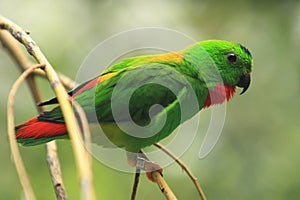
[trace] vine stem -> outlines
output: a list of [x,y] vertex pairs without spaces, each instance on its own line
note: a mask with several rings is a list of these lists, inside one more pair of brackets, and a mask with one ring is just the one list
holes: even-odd
[[[82,199],[95,199],[94,189],[92,184],[91,159],[83,145],[82,139],[80,137],[80,131],[74,114],[68,101],[68,97],[63,85],[70,89],[74,87],[76,83],[64,75],[56,73],[44,55],[34,41],[29,37],[27,32],[17,25],[0,15],[0,40],[10,53],[14,59],[24,72],[18,79],[14,85],[10,93],[8,103],[8,132],[12,155],[26,198],[35,200],[35,197],[30,182],[20,155],[15,137],[14,130],[13,99],[16,91],[20,84],[28,77],[28,83],[35,101],[40,103],[41,97],[35,83],[34,78],[31,73],[47,78],[50,82],[52,87],[56,94],[64,115],[71,139],[77,165],[81,180],[82,192]],[[47,160],[56,194],[58,199],[67,199],[62,182],[60,168],[57,153],[57,148],[55,142],[53,141],[46,144],[47,152]],[[186,166],[175,156],[159,143],[154,144],[175,160],[189,176],[194,183],[202,199],[206,200],[205,196],[197,180]],[[158,171],[153,171],[152,176],[167,199],[177,199],[174,194]],[[32,66],[33,65],[26,57],[18,46],[10,42],[7,34],[1,30],[1,29],[8,30],[12,36],[25,46],[27,50],[40,64]],[[73,103],[82,121],[86,141],[90,140],[90,134],[88,129],[85,125],[87,121],[81,107],[74,102]],[[44,111],[41,107],[38,111]],[[135,174],[139,177],[139,171]]]
[[206,200],[205,194],[204,193],[197,179],[188,168],[182,161],[178,158],[162,145],[159,143],[155,143],[154,145],[160,149],[168,155],[174,160],[175,160],[178,165],[186,172],[193,182],[202,200]]
[[11,21],[1,16],[0,17],[0,28],[9,31],[12,36],[25,46],[29,54],[33,56],[38,63],[44,65],[43,69],[56,95],[62,111],[65,121],[66,125],[71,141],[80,179],[81,181],[81,189],[82,199],[92,200],[95,199],[95,194],[92,182],[92,174],[90,158],[89,159],[88,153],[83,144],[80,134],[80,130],[74,113],[72,109],[71,105],[68,100],[68,96],[64,87],[60,81],[58,76],[53,68],[37,45],[28,34],[29,33],[25,31],[20,27]]
[[30,182],[26,171],[19,151],[17,142],[15,136],[15,128],[13,107],[14,103],[14,97],[16,93],[17,90],[21,84],[26,78],[34,69],[42,67],[44,65],[36,65],[32,67],[23,72],[13,85],[11,89],[8,97],[7,112],[7,117],[8,135],[13,161],[14,161],[16,168],[21,184],[23,188],[26,199],[34,200],[36,199]]
[[136,199],[136,195],[139,182],[140,176],[140,174],[141,170],[137,167],[136,166],[135,179],[134,177],[134,182],[131,195],[131,200],[135,200]]
[[[155,170],[151,172],[151,176],[158,186],[160,190],[164,195],[167,200],[177,200],[177,199],[175,195],[164,179],[160,171],[159,170]],[[145,166],[147,163],[151,165],[151,161],[149,159],[143,151],[140,151],[139,153],[139,157],[140,155],[143,161],[143,159],[145,160],[143,165]]]

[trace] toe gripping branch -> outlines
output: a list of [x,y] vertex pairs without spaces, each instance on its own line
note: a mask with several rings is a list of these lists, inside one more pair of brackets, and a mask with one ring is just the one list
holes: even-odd
[[159,164],[149,161],[149,159],[143,154],[139,155],[141,156],[137,156],[136,161],[136,168],[139,169],[146,171],[146,174],[149,180],[153,181],[151,182],[156,182],[152,175],[152,172],[155,171],[159,172],[161,175],[162,176],[163,169],[161,168]]

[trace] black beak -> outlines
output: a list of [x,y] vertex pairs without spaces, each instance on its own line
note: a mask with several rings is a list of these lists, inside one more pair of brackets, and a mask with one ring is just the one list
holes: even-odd
[[240,94],[240,95],[246,92],[249,87],[251,80],[250,74],[245,74],[247,75],[242,75],[240,78],[239,82],[238,82],[237,86],[243,88],[243,90]]

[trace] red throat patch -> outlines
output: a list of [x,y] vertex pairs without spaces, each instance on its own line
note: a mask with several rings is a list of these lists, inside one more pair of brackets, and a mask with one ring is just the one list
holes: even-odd
[[235,87],[233,86],[218,84],[214,89],[210,90],[208,95],[203,106],[203,108],[206,108],[212,105],[219,104],[221,104],[225,102],[229,101],[229,100],[235,93]]

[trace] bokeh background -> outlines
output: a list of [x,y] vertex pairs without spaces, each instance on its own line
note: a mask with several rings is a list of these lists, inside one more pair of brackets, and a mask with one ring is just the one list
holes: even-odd
[[[260,199],[265,200],[300,199],[300,161],[299,157],[300,147],[299,123],[300,76],[300,1],[233,1],[212,0],[208,1],[185,0],[177,1],[142,1],[136,0],[114,1],[110,0],[66,1],[35,1],[1,0],[0,5],[0,13],[14,21],[31,32],[31,36],[36,40],[50,61],[56,69],[72,78],[76,77],[77,70],[85,57],[94,46],[112,35],[132,28],[153,26],[173,29],[186,34],[197,40],[214,39],[224,39],[240,42],[250,49],[254,58],[253,80],[250,90],[244,95],[234,98],[227,106],[227,115],[223,133],[217,145],[211,154],[203,160],[198,159],[199,148],[204,135],[199,134],[192,145],[182,158],[198,178],[209,200],[242,199]],[[11,160],[7,136],[6,107],[8,93],[19,72],[5,51],[0,48],[0,110],[0,199],[21,199],[22,190],[13,164]],[[113,170],[94,160],[93,167],[95,187],[98,199],[129,199],[134,175]],[[55,199],[45,159],[45,146],[28,147],[20,147],[21,152],[38,199]],[[79,199],[79,187],[70,141],[59,141],[58,145],[65,185],[70,199]],[[200,199],[192,183],[177,165],[174,164],[164,169],[164,177],[179,199]],[[18,93],[15,107],[17,123],[36,115],[36,111],[28,89],[25,84]],[[164,199],[157,186],[147,180],[143,175],[136,199]],[[54,95],[46,81],[38,80],[46,99]]]

